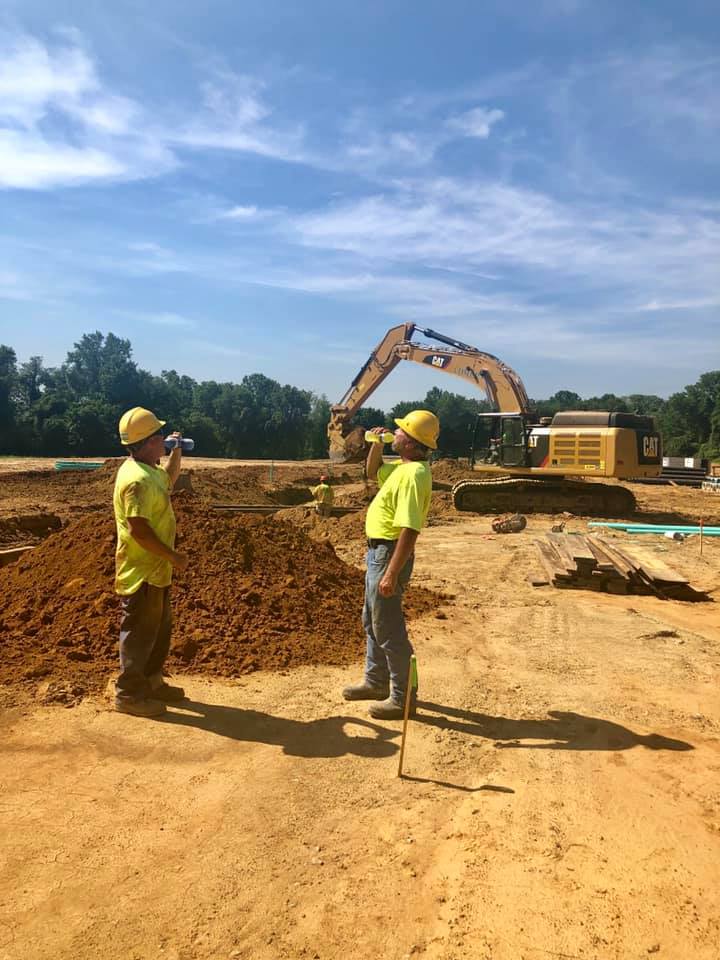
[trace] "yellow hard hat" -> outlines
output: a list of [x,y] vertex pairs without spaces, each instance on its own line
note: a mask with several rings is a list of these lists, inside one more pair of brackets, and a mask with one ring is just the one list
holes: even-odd
[[166,421],[161,421],[150,411],[141,407],[134,407],[123,414],[119,422],[119,431],[121,443],[126,446],[141,442],[149,437],[165,425]]
[[432,412],[424,410],[415,410],[410,412],[404,417],[395,419],[394,423],[415,440],[431,449],[436,449],[440,428],[439,420]]

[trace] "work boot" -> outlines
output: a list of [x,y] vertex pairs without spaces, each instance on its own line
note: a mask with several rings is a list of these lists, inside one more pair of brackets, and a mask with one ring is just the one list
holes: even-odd
[[369,700],[376,700],[381,701],[388,697],[389,691],[389,686],[376,687],[365,681],[362,683],[345,687],[342,691],[343,698],[348,701]]
[[[388,698],[380,702],[372,704],[369,709],[369,715],[376,719],[391,720],[404,719],[404,697],[400,702],[388,696]],[[416,697],[411,697],[409,709],[409,717],[414,717],[416,713]]]
[[136,700],[128,699],[116,698],[115,703],[115,707],[116,711],[140,717],[152,718],[161,716],[166,713],[166,707],[164,703],[154,699],[140,699]]

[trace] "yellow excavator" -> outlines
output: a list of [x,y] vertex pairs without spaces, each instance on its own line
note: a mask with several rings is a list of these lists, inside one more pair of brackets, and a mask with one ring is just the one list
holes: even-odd
[[[599,478],[633,479],[659,476],[662,466],[661,439],[652,417],[619,412],[593,411],[569,411],[556,413],[552,418],[537,418],[531,411],[527,393],[519,375],[495,356],[416,324],[407,323],[391,328],[370,355],[339,403],[332,407],[328,431],[330,458],[337,462],[357,462],[365,456],[364,428],[352,426],[352,417],[401,360],[410,360],[459,377],[482,390],[495,411],[477,415],[469,451],[470,468],[485,476],[460,480],[451,490],[457,510],[484,513],[515,511],[552,513],[566,510],[579,515],[624,516],[634,511],[636,504],[632,492],[623,485],[592,482]],[[436,347],[412,341],[416,332],[443,345]]]

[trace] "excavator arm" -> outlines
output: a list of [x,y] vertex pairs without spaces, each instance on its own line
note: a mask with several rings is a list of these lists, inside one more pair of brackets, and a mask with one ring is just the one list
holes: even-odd
[[[350,387],[339,403],[332,407],[328,433],[331,459],[342,462],[356,459],[365,450],[360,430],[351,431],[350,425],[353,415],[402,360],[410,360],[459,377],[482,390],[497,411],[511,413],[529,413],[529,401],[522,380],[514,370],[492,355],[480,351],[473,347],[412,323],[405,323],[390,329],[353,380]],[[416,331],[446,346],[437,348],[413,342],[412,337]]]

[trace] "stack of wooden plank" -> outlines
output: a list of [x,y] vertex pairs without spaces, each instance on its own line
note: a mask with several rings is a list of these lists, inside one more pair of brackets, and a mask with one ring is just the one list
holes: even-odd
[[693,588],[686,578],[674,571],[657,558],[633,547],[632,554],[598,535],[584,535],[577,533],[547,533],[544,539],[535,540],[544,576],[529,578],[533,585],[551,584],[557,588],[586,589],[617,594],[637,594],[654,595],[662,598],[693,601],[709,599],[707,595]]

